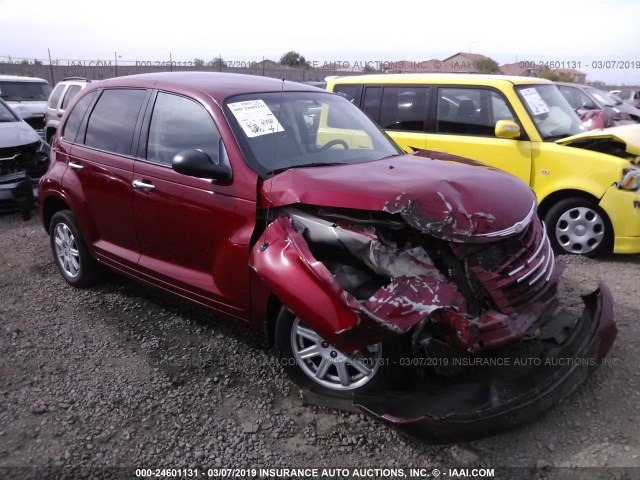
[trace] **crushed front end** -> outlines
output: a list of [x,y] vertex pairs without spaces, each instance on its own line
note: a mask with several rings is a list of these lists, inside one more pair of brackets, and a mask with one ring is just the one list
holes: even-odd
[[446,441],[486,435],[529,421],[570,394],[605,357],[616,335],[612,298],[605,286],[584,298],[585,310],[581,315],[558,308],[558,282],[565,265],[555,259],[543,225],[536,213],[536,200],[528,189],[507,208],[501,203],[482,211],[473,200],[483,193],[480,181],[475,191],[452,181],[441,181],[429,195],[417,196],[409,192],[386,198],[376,210],[295,203],[270,209],[266,227],[251,253],[250,264],[277,297],[302,322],[339,350],[344,359],[378,342],[401,335],[408,347],[401,358],[387,359],[411,370],[411,380],[399,387],[354,390],[351,395],[355,406],[413,435]]
[[6,147],[0,147],[0,211],[10,211],[19,210],[25,219],[29,218],[34,207],[38,182],[40,178],[46,171],[48,163],[48,145],[40,140],[35,142],[23,145]]

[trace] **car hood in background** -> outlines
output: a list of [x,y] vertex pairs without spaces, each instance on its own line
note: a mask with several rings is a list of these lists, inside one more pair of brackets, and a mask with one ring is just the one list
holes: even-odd
[[587,140],[592,140],[609,139],[615,142],[624,144],[626,152],[633,155],[640,155],[640,124],[633,124],[588,131],[569,137],[557,140],[556,143],[567,146],[573,146]]
[[28,119],[32,117],[42,117],[44,114],[46,108],[47,102],[46,100],[38,100],[34,101],[30,100],[26,100],[22,101],[5,101],[19,117],[23,119]]
[[31,144],[38,142],[40,138],[33,128],[23,121],[17,121],[15,122],[0,122],[0,148],[8,148]]
[[264,207],[277,207],[299,203],[321,206],[399,213],[411,226],[423,232],[445,240],[482,242],[519,232],[529,223],[535,212],[535,196],[528,186],[515,177],[461,157],[427,151],[357,164],[290,169],[263,182],[261,198]]

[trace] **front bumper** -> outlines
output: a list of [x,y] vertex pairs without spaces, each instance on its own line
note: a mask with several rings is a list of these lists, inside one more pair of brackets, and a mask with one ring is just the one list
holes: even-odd
[[[545,349],[544,354],[529,357],[531,365],[511,364],[482,366],[463,379],[448,377],[434,379],[433,376],[413,390],[404,392],[391,391],[354,394],[353,403],[363,411],[393,426],[409,435],[438,442],[460,441],[494,434],[531,421],[568,396],[601,364],[613,343],[617,332],[612,296],[605,284],[600,284],[599,289],[583,298],[585,308],[579,320],[575,322],[560,345],[555,344]],[[498,351],[500,358],[518,358],[523,362],[526,356],[518,357],[517,344]],[[550,318],[544,326],[560,322],[560,326],[570,324],[567,317],[568,311]],[[489,358],[499,358],[494,354]]]
[[640,253],[640,192],[623,190],[619,189],[614,185],[608,188],[600,202],[599,206],[607,213],[611,222],[615,236],[613,253]]
[[22,212],[24,218],[29,219],[31,210],[35,207],[35,199],[37,198],[38,182],[39,178],[32,178],[24,172],[17,173],[0,177],[0,212],[17,211]]

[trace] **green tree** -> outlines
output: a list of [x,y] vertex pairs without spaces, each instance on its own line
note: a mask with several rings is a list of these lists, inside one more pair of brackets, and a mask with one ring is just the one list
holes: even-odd
[[372,66],[368,64],[362,70],[363,73],[377,73],[381,71]]
[[500,69],[498,63],[494,60],[490,58],[485,59],[474,62],[477,72],[485,74],[490,74],[499,73]]
[[559,77],[559,75],[554,71],[550,70],[546,70],[541,72],[540,72],[538,76],[540,78],[547,79],[553,81],[558,81]]
[[559,72],[552,70],[546,70],[537,75],[541,78],[547,79],[553,81],[566,82],[571,83],[575,82],[575,78],[571,73],[565,72]]
[[205,63],[203,59],[199,58],[194,58],[193,62],[194,66],[199,67],[205,66],[204,65]]
[[299,68],[301,67],[306,68],[310,68],[310,62],[306,61],[305,57],[301,55],[295,51],[289,51],[283,55],[280,59],[280,64],[283,65],[295,68]]
[[575,82],[575,78],[574,77],[571,73],[566,72],[562,72],[558,74],[558,81],[563,82],[571,83]]

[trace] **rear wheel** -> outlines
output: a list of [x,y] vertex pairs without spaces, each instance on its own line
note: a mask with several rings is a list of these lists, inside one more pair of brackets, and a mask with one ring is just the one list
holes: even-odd
[[275,341],[283,366],[291,378],[300,386],[322,394],[337,397],[346,397],[353,392],[371,389],[388,385],[391,377],[391,371],[396,367],[394,359],[399,348],[392,342],[383,342],[370,345],[363,349],[347,356],[326,341],[315,331],[302,323],[300,319],[284,307],[277,318]]
[[570,198],[559,202],[549,209],[545,217],[545,221],[549,238],[556,252],[562,254],[582,254],[590,256],[596,256],[605,252],[610,248],[613,237],[613,229],[605,212],[593,202],[587,199],[577,198]]
[[77,224],[75,217],[69,210],[62,210],[53,215],[49,229],[51,246],[56,265],[64,279],[72,286],[80,288],[86,287],[94,283],[99,279],[101,271],[99,266],[89,253]]

